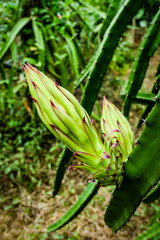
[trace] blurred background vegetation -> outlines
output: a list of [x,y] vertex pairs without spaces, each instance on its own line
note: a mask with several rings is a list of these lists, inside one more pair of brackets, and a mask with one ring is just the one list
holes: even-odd
[[[75,82],[82,70],[98,47],[100,42],[100,30],[111,0],[60,0],[62,1],[54,0],[14,0],[10,1],[0,1],[0,203],[2,212],[10,215],[12,220],[16,213],[15,209],[23,203],[22,195],[14,189],[24,190],[27,191],[27,197],[35,191],[42,191],[44,186],[45,194],[51,196],[55,170],[61,153],[64,148],[63,144],[55,139],[38,118],[33,104],[29,97],[30,95],[25,80],[25,76],[21,66],[24,62],[29,62],[45,73],[64,87],[74,93],[77,98],[81,98],[81,92],[84,86],[82,83],[75,91]],[[103,94],[121,106],[122,101],[119,98],[120,90],[124,85],[139,42],[144,34],[155,14],[160,4],[160,0],[148,0],[138,12],[134,19],[130,24],[120,40],[109,67],[106,77],[108,80],[101,90],[96,106],[95,110],[92,116],[97,119],[97,125],[100,117],[101,100]],[[13,227],[6,223],[0,230],[3,234],[2,239],[94,239],[80,237],[79,233],[74,233],[72,237],[65,236],[61,234],[54,235],[50,238],[43,233],[35,234],[31,231],[26,237],[20,232],[18,236],[14,233],[8,238],[4,233]],[[71,195],[76,192],[74,185],[69,179],[74,178],[74,173],[72,173],[67,180],[70,187],[68,190]],[[33,213],[30,212],[30,202],[27,200],[26,214],[31,218]],[[78,173],[79,180],[83,185],[85,181],[84,174]],[[99,199],[100,203],[104,201],[103,193]],[[63,188],[61,191],[62,198],[65,198]],[[156,210],[158,211],[154,205],[151,214]],[[123,235],[117,238],[118,239],[125,239]],[[146,209],[142,209],[143,215]]]

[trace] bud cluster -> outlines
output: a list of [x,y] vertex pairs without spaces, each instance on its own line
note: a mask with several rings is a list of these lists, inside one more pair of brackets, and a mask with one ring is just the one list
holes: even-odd
[[85,169],[92,173],[92,181],[99,180],[100,186],[115,185],[119,186],[122,180],[123,164],[127,159],[128,154],[132,151],[133,145],[133,133],[127,120],[115,106],[104,98],[101,126],[104,139],[104,143],[102,143],[94,123],[90,119],[86,111],[72,94],[42,73],[37,69],[29,64],[25,64],[23,67],[25,71],[29,88],[40,118],[46,126],[55,136],[55,137],[64,142],[69,149],[73,152],[75,157],[80,160],[81,164],[77,165],[73,165],[68,169],[77,168]]

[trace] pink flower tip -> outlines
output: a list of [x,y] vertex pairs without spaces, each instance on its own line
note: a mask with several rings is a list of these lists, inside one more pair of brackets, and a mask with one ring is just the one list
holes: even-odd
[[56,126],[52,124],[48,124],[55,130]]
[[37,100],[31,96],[29,97],[35,102],[37,102]]
[[108,155],[105,151],[104,154],[103,159],[109,159],[110,158],[109,153]]
[[110,170],[111,168],[109,163],[109,165],[106,171],[106,172]]
[[117,119],[117,125],[120,125],[119,121]]
[[50,99],[51,106],[54,107],[55,107],[55,105]]
[[71,169],[76,165],[71,165],[68,170],[69,171],[73,170]]
[[86,123],[85,119],[85,115],[82,120],[82,123]]
[[58,87],[60,85],[54,80],[56,87]]
[[21,67],[22,67],[25,72],[26,70],[25,66],[21,65]]
[[72,154],[76,157],[78,154],[78,152],[74,152],[76,153]]
[[94,183],[95,182],[94,178],[90,180],[92,181],[90,182]]
[[31,82],[33,85],[36,90],[36,85],[31,79]]

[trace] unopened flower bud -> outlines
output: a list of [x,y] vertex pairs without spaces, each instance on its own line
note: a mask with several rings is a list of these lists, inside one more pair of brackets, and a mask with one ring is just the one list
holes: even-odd
[[103,186],[119,184],[122,182],[123,164],[126,160],[127,155],[131,152],[133,144],[133,134],[128,122],[115,106],[108,102],[104,97],[103,107],[103,111],[101,125],[105,141],[103,145],[94,123],[90,119],[86,111],[72,94],[42,73],[37,69],[29,64],[25,64],[24,69],[26,74],[27,80],[31,94],[39,115],[41,119],[46,126],[57,138],[65,143],[70,150],[74,152],[74,156],[81,161],[82,164],[78,165],[74,165],[69,168],[70,171],[73,168],[80,168],[85,169],[92,173],[93,175],[92,181],[99,180],[99,184]]
[[128,121],[124,116],[112,103],[107,101],[105,97],[104,96],[103,105],[103,109],[101,123],[101,128],[104,136],[106,149],[109,150],[108,148],[112,149],[114,153],[113,147],[114,148],[115,146],[121,154],[121,161],[124,162],[127,160],[127,156],[129,155],[133,148],[134,142],[134,137],[133,132],[130,125]]

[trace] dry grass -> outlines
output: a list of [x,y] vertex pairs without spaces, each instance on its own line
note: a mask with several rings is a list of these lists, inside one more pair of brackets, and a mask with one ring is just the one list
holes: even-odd
[[100,188],[98,193],[79,216],[71,222],[55,233],[44,235],[48,226],[60,218],[78,198],[78,195],[84,190],[85,180],[82,175],[81,171],[76,171],[76,175],[74,170],[71,174],[66,174],[60,194],[53,198],[52,197],[52,186],[44,185],[32,192],[28,192],[22,185],[21,187],[8,189],[8,196],[19,196],[22,201],[8,210],[5,208],[11,204],[12,198],[6,198],[6,201],[0,211],[0,220],[1,224],[0,229],[0,239],[3,240],[28,240],[35,239],[33,240],[47,239],[45,240],[54,239],[71,239],[94,240],[98,239],[103,240],[109,239],[114,240],[133,240],[140,230],[140,225],[146,225],[148,219],[144,214],[144,209],[142,206],[139,210],[139,216],[134,216],[126,226],[115,235],[104,223],[103,217],[105,209],[110,199],[111,195],[107,188]]

